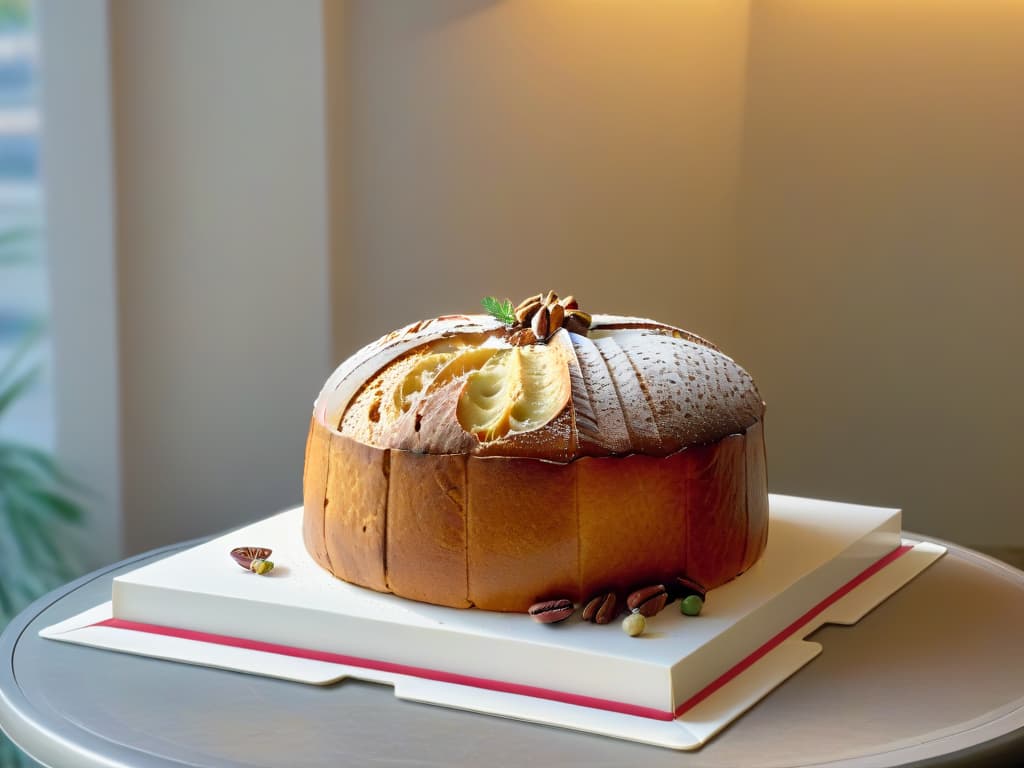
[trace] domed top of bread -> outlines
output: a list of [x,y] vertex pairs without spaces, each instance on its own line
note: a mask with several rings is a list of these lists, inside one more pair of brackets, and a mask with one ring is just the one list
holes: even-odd
[[317,400],[313,415],[325,425],[367,445],[435,454],[465,453],[480,456],[520,456],[566,463],[578,457],[638,454],[665,456],[688,446],[712,443],[730,434],[741,433],[763,418],[764,405],[749,374],[710,342],[686,331],[643,318],[577,313],[585,322],[563,322],[561,312],[541,327],[539,340],[526,323],[507,324],[487,315],[455,315],[413,323],[364,347],[335,370]]

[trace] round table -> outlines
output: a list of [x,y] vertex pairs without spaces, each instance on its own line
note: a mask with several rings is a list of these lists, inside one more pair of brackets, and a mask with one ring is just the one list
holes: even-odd
[[324,688],[92,649],[38,638],[38,630],[109,599],[112,576],[190,545],[182,544],[138,556],[90,574],[34,602],[0,634],[0,727],[31,755],[47,766],[161,768],[172,766],[287,766],[291,768],[387,765],[446,766],[679,766],[691,768],[815,766],[835,768],[908,765],[976,766],[1024,764],[1024,572],[952,544],[944,557],[852,627],[826,626],[812,636],[825,647],[822,653],[698,752],[679,752],[560,729],[397,700],[389,687],[349,680]]

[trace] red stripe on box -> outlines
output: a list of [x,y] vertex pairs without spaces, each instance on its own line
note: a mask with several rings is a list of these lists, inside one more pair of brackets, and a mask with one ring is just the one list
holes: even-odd
[[538,687],[347,655],[276,644],[236,637],[110,618],[92,625],[146,633],[288,656],[394,673],[443,682],[532,697],[663,721],[671,721],[688,711],[747,669],[837,601],[882,569],[911,549],[912,545],[903,545],[876,562],[816,605],[761,646],[678,707],[674,712]]
[[902,545],[866,569],[827,597],[793,622],[768,641],[697,693],[677,707],[674,714],[677,718],[691,709],[747,669],[837,601],[875,574],[913,548],[912,545]]
[[674,719],[673,713],[626,703],[520,684],[402,664],[270,643],[229,636],[128,621],[113,618],[91,625],[141,632],[283,655],[394,673],[432,680],[533,697],[653,719],[669,721]]

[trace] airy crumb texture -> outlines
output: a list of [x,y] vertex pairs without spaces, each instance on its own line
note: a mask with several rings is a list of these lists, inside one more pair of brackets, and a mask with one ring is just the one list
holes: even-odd
[[338,431],[368,445],[426,453],[521,456],[567,461],[583,456],[640,454],[664,457],[687,446],[707,444],[744,430],[762,418],[763,404],[751,377],[728,356],[688,334],[644,320],[627,324],[617,317],[606,328],[597,324],[588,336],[559,330],[545,344],[510,346],[500,329],[428,340],[385,360],[343,409]]

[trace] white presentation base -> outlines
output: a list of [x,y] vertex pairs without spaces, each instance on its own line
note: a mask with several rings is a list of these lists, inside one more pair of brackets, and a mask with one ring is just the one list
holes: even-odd
[[[111,602],[43,630],[43,637],[138,654],[324,685],[349,677],[390,684],[402,698],[561,726],[678,749],[697,748],[822,650],[820,645],[803,639],[824,623],[852,624],[943,554],[944,548],[927,542],[901,542],[899,510],[772,495],[768,548],[760,561],[744,576],[711,592],[700,617],[681,616],[675,603],[650,620],[645,635],[628,638],[617,623],[598,627],[574,617],[557,625],[538,625],[526,616],[432,606],[356,587],[337,580],[312,562],[301,541],[301,509],[289,510],[115,578]],[[263,578],[239,568],[227,554],[236,546],[272,547],[276,569]]]

